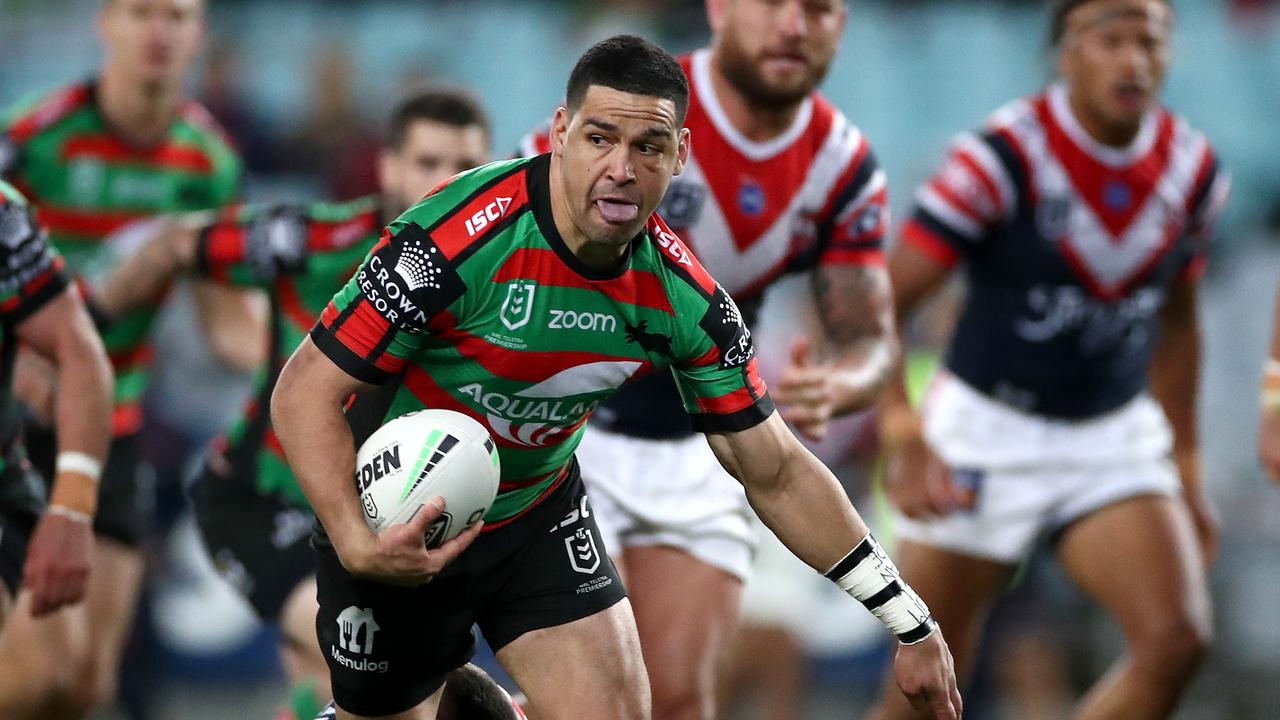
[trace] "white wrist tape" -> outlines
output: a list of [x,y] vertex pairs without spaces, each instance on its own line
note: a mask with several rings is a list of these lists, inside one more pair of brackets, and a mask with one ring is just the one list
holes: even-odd
[[96,482],[100,478],[102,470],[101,462],[89,454],[77,451],[63,451],[57,454],[55,473],[71,472],[87,476]]
[[60,505],[49,505],[46,510],[48,514],[61,516],[81,524],[88,525],[92,524],[92,517],[85,513],[67,508]]
[[854,549],[824,575],[860,602],[896,636],[901,643],[911,645],[925,640],[937,627],[927,606],[901,578],[898,570],[872,535],[868,534]]

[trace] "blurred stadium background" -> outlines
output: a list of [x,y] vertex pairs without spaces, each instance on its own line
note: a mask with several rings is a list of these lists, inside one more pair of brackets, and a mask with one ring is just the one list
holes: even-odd
[[[247,199],[347,198],[373,190],[373,161],[382,118],[403,90],[433,79],[466,85],[482,96],[492,116],[495,155],[503,156],[558,103],[568,70],[580,52],[600,37],[625,30],[658,40],[675,53],[695,48],[707,38],[702,0],[209,0],[211,37],[190,87],[236,138],[251,170]],[[1211,137],[1236,180],[1233,202],[1221,227],[1204,290],[1207,350],[1201,409],[1207,479],[1223,518],[1223,551],[1211,574],[1218,611],[1218,643],[1178,718],[1250,720],[1280,719],[1280,490],[1266,483],[1255,461],[1256,396],[1280,262],[1280,4],[1271,0],[1176,0],[1175,60],[1165,99]],[[237,409],[246,380],[213,365],[188,321],[190,308],[179,298],[167,314],[161,376],[149,401],[156,421],[147,436],[157,472],[160,518],[146,600],[126,667],[122,707],[108,718],[271,718],[286,693],[269,633],[210,572],[183,507],[181,479],[205,441]],[[977,124],[1002,101],[1035,90],[1051,73],[1045,45],[1045,3],[1026,0],[854,0],[844,43],[823,91],[868,133],[889,175],[893,209],[902,218],[914,187],[934,165],[950,135]],[[1049,563],[1032,566],[993,631],[986,665],[966,718],[1057,718],[1062,697],[1101,672],[1117,650],[1117,631],[1082,602]],[[866,706],[887,655],[883,636],[855,604],[819,584],[797,627],[808,657],[803,703],[795,718],[849,718]],[[99,54],[92,30],[97,0],[0,0],[0,105],[91,73]],[[864,509],[874,508],[856,422],[824,452],[842,465],[850,492]],[[797,307],[795,282],[767,312],[762,333]],[[759,718],[748,693],[737,703],[732,718]]]

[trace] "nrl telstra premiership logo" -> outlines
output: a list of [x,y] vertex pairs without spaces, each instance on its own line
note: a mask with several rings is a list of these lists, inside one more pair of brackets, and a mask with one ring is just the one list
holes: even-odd
[[537,287],[536,282],[525,280],[518,280],[508,285],[508,292],[501,308],[500,318],[503,324],[510,330],[515,330],[527,324],[531,318],[534,298]]

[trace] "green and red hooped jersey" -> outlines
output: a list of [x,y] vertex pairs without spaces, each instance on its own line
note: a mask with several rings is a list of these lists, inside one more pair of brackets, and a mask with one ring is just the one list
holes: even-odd
[[670,368],[695,427],[704,433],[745,430],[765,420],[774,410],[757,369],[751,338],[733,301],[656,215],[630,246],[621,268],[605,273],[587,267],[567,248],[552,219],[549,184],[550,156],[489,164],[458,176],[393,222],[357,273],[335,297],[310,335],[319,348],[344,371],[363,382],[396,386],[382,403],[355,403],[347,415],[376,415],[377,422],[425,407],[459,411],[484,423],[498,446],[503,471],[497,500],[486,518],[486,529],[501,527],[546,497],[566,476],[585,423],[600,402],[630,380]]
[[20,425],[17,403],[12,391],[12,379],[17,345],[15,328],[65,289],[67,281],[63,273],[63,259],[50,247],[45,233],[36,222],[26,200],[11,186],[0,180],[0,471],[13,462]]
[[[243,166],[230,141],[205,109],[195,102],[185,101],[164,142],[146,148],[130,145],[113,133],[99,108],[95,83],[85,81],[18,104],[0,117],[0,176],[14,184],[30,201],[53,246],[65,257],[71,275],[92,278],[105,274],[118,259],[109,238],[136,222],[165,213],[212,209],[230,204],[239,194]],[[141,425],[141,404],[153,355],[148,340],[153,321],[163,301],[163,293],[147,304],[116,319],[102,335],[116,375],[113,435],[120,436],[135,433]]]
[[376,196],[343,203],[307,205],[249,205],[226,208],[215,222],[200,229],[197,247],[197,268],[200,275],[225,284],[261,288],[267,292],[271,307],[269,358],[255,375],[255,389],[242,416],[215,445],[232,464],[238,480],[252,483],[258,492],[284,497],[304,508],[308,504],[285,460],[283,450],[270,424],[269,401],[284,363],[308,333],[332,297],[349,279],[381,236],[385,223]]

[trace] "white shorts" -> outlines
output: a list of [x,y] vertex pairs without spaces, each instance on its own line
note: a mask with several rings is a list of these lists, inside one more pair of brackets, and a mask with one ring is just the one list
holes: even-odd
[[1178,496],[1181,486],[1171,457],[1172,433],[1162,409],[1145,393],[1104,416],[1082,421],[1065,421],[1024,413],[992,400],[947,373],[939,373],[922,406],[925,439],[951,470],[955,481],[972,485],[977,494],[976,508],[939,518],[915,520],[900,516],[895,520],[900,538],[1010,564],[1023,560],[1041,536],[1053,533],[1097,509],[1131,497],[1150,494]]
[[576,454],[605,545],[611,553],[618,554],[627,547],[663,545],[680,549],[743,580],[749,576],[755,544],[754,516],[741,485],[721,467],[702,434],[679,440],[649,440],[603,431],[588,424]]

